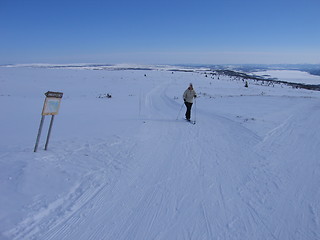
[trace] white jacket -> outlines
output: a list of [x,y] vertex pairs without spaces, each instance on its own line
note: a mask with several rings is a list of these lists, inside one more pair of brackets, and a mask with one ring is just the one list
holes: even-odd
[[192,89],[191,91],[188,87],[188,89],[186,89],[183,95],[183,97],[186,102],[193,103],[193,98],[196,97],[196,92]]

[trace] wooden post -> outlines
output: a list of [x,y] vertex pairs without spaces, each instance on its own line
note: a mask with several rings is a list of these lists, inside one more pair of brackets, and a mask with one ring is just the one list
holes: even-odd
[[38,132],[37,137],[36,143],[34,148],[34,152],[36,152],[38,147],[39,142],[42,130],[44,120],[45,116],[46,115],[42,115],[42,116]]
[[46,142],[45,146],[45,150],[47,150],[48,145],[51,133],[51,131],[53,123],[54,117],[56,115],[52,115],[51,118],[50,124],[49,128]]

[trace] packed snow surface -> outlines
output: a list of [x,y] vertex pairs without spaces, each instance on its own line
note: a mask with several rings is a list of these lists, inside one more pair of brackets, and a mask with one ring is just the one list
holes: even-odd
[[[43,239],[47,240],[162,239],[209,239],[246,240],[250,239],[307,240],[320,239],[320,147],[320,92],[295,89],[282,85],[262,86],[253,82],[245,89],[243,81],[234,81],[225,76],[210,78],[199,72],[182,72],[156,68],[152,70],[121,70],[76,68],[14,67],[0,67],[0,170],[0,240]],[[59,113],[55,118],[48,150],[43,150],[50,117],[46,117],[38,152],[33,152],[46,91],[64,92]],[[192,109],[192,119],[197,121],[195,126],[183,120],[185,109],[181,96],[191,81],[198,95]]]

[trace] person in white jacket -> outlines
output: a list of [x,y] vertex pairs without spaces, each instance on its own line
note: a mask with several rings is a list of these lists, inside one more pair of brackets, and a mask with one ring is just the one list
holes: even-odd
[[196,92],[194,91],[192,83],[190,83],[189,87],[186,89],[183,95],[184,102],[186,106],[187,110],[186,111],[185,116],[188,121],[190,121],[191,114],[191,110],[193,102],[193,99],[197,97]]

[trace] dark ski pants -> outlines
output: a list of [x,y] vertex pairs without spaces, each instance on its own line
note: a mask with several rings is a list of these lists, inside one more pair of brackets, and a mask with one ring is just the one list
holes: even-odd
[[187,109],[185,115],[186,119],[189,120],[190,120],[191,115],[191,111],[192,105],[194,103],[185,102],[186,107]]

